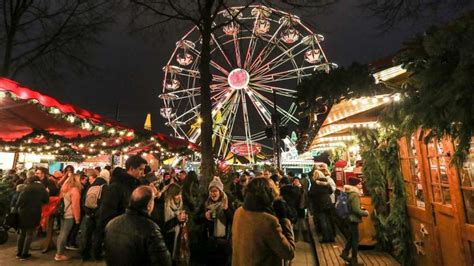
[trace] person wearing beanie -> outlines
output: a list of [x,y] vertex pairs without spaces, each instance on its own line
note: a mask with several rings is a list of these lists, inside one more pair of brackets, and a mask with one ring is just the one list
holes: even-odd
[[275,216],[272,208],[273,202],[279,195],[278,189],[273,182],[267,178],[260,177],[254,179],[247,185],[243,207],[238,208],[235,213],[232,228],[232,266],[239,266],[276,265],[282,265],[283,260],[289,260],[293,259],[295,252],[295,244],[292,225],[289,219],[285,217],[278,218]]
[[[370,214],[365,210],[361,209],[360,200],[360,193],[362,186],[361,179],[354,177],[350,177],[348,183],[344,187],[344,191],[348,196],[348,204],[350,207],[350,213],[348,218],[350,230],[349,236],[346,241],[345,247],[340,255],[341,258],[348,262],[352,265],[357,265],[357,257],[359,238],[358,224],[362,222],[361,217],[366,217]],[[353,257],[349,258],[349,251],[352,250],[352,256]]]
[[208,186],[208,198],[201,206],[198,211],[195,219],[196,223],[202,226],[203,235],[201,236],[204,244],[204,247],[201,253],[203,261],[206,265],[228,265],[228,259],[230,256],[231,247],[229,238],[232,225],[233,210],[229,204],[227,195],[224,191],[224,186],[219,177],[215,176]]

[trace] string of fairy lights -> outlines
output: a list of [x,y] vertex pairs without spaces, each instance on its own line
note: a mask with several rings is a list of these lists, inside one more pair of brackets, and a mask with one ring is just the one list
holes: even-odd
[[[129,153],[135,153],[143,155],[152,154],[159,158],[184,155],[191,153],[193,147],[184,145],[177,147],[171,147],[166,141],[155,138],[151,132],[134,132],[134,130],[125,128],[106,122],[94,117],[84,117],[78,114],[69,112],[64,112],[58,107],[49,107],[42,104],[36,99],[29,99],[26,104],[33,105],[58,120],[66,121],[70,124],[89,132],[89,136],[80,136],[69,138],[40,129],[32,129],[32,132],[17,139],[9,141],[5,140],[0,140],[0,152],[13,152],[35,154],[54,155],[58,156],[71,155],[80,156],[85,159],[105,154],[116,155],[121,155]],[[10,91],[2,91],[0,87],[0,98],[9,98],[14,101],[25,100]]]

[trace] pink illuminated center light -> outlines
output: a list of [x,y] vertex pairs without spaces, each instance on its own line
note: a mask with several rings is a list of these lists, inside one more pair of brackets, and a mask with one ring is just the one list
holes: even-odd
[[241,89],[246,88],[249,82],[249,75],[247,71],[243,69],[239,68],[235,68],[237,69],[232,70],[229,75],[228,78],[228,85],[234,89]]

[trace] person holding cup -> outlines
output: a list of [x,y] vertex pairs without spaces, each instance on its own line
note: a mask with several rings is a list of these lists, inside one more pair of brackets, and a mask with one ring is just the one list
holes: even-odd
[[175,183],[171,183],[163,189],[163,196],[159,199],[162,199],[155,208],[158,208],[156,215],[156,220],[158,224],[164,233],[164,237],[166,245],[171,254],[173,259],[176,258],[178,237],[180,229],[180,224],[187,222],[187,215],[184,209],[183,201],[182,196],[182,187]]
[[230,235],[232,227],[232,222],[233,212],[232,208],[229,204],[227,196],[224,190],[224,186],[219,177],[215,176],[209,185],[208,190],[209,191],[207,200],[203,204],[197,213],[196,219],[196,223],[201,225],[203,230],[202,239],[204,243],[202,255],[205,261],[206,265],[227,265],[231,252]]

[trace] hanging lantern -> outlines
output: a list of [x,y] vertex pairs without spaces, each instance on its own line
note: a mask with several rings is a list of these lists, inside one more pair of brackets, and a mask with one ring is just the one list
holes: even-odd
[[255,34],[257,35],[261,35],[267,33],[270,29],[270,25],[271,25],[269,21],[265,19],[261,19],[257,21],[255,30]]
[[321,53],[319,49],[310,49],[305,52],[305,61],[306,61],[311,64],[315,64],[321,62]]
[[172,78],[171,83],[166,83],[165,88],[168,90],[173,90],[171,91],[177,90],[180,86],[181,85],[179,81],[175,79],[173,79]]
[[182,71],[180,67],[172,65],[167,65],[162,68],[164,72],[170,73],[172,74],[176,73],[180,73]]
[[159,98],[165,100],[174,100],[178,99],[178,96],[176,94],[172,93],[164,93],[160,95],[159,94]]
[[170,119],[174,117],[175,115],[172,111],[172,109],[170,108],[160,108],[160,113],[162,117],[166,119]]
[[281,39],[284,43],[288,44],[292,44],[299,40],[299,32],[295,29],[291,27],[283,31],[281,35]]
[[230,36],[237,35],[240,29],[240,28],[239,24],[235,23],[236,22],[232,22],[227,25],[223,27],[223,30],[225,34]]
[[251,11],[251,15],[255,17],[259,16],[260,17],[269,17],[271,15],[272,11],[271,9],[265,6],[260,6],[253,8]]
[[185,53],[181,53],[177,54],[176,59],[179,64],[183,66],[187,66],[191,64],[193,61],[193,56],[189,53],[183,52]]
[[193,49],[195,48],[195,44],[191,41],[187,40],[181,40],[176,43],[176,46],[182,49],[191,49],[189,48]]

